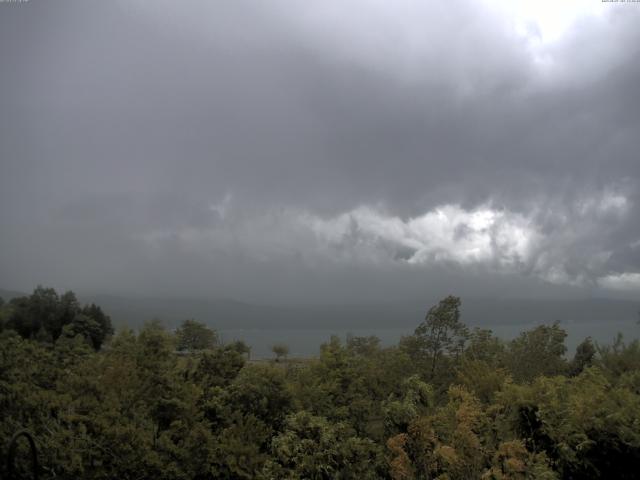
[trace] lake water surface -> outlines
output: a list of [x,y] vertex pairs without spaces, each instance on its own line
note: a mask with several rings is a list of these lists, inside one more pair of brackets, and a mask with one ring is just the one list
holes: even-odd
[[[267,358],[272,357],[271,347],[277,343],[283,343],[290,347],[290,357],[310,357],[318,355],[321,344],[328,341],[332,335],[336,335],[344,341],[347,335],[362,336],[374,335],[379,337],[383,346],[389,346],[397,343],[401,337],[413,333],[412,329],[402,328],[342,329],[304,328],[303,329],[224,329],[219,331],[224,342],[229,342],[235,340],[242,340],[252,347],[252,358]],[[626,342],[640,337],[640,326],[634,321],[600,323],[596,322],[575,323],[561,323],[561,327],[567,331],[568,335],[566,341],[569,358],[573,355],[576,347],[584,338],[591,336],[593,340],[601,344],[611,344],[618,332],[623,333]],[[513,338],[523,331],[530,329],[537,325],[483,325],[480,327],[491,329],[498,337],[508,340]]]

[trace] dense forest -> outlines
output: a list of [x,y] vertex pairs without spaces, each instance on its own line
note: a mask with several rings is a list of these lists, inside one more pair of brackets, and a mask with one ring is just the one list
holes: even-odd
[[[42,478],[131,479],[459,479],[636,479],[640,470],[640,342],[615,338],[610,346],[597,345],[587,337],[570,355],[565,351],[565,332],[558,324],[538,326],[509,341],[499,339],[488,330],[467,328],[460,317],[460,299],[451,295],[430,308],[413,333],[391,347],[382,347],[376,337],[329,338],[315,359],[289,359],[287,345],[274,345],[274,360],[252,360],[248,346],[241,342],[221,344],[215,331],[195,320],[187,320],[173,332],[152,320],[137,332],[125,328],[114,332],[108,315],[97,305],[81,305],[71,291],[59,296],[54,290],[39,287],[29,296],[0,303],[0,460],[4,463],[7,444],[14,433],[25,428],[36,438]],[[17,459],[18,467],[27,468],[25,451]]]

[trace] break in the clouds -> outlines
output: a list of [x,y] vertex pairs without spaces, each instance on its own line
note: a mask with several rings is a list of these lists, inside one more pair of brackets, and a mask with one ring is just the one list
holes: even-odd
[[39,282],[88,291],[127,291],[273,299],[399,298],[430,290],[521,296],[549,292],[637,295],[640,290],[640,162],[638,158],[640,54],[640,5],[630,3],[464,0],[445,2],[356,0],[312,2],[278,1],[33,1],[0,4],[0,201],[0,284],[8,288],[29,288]]

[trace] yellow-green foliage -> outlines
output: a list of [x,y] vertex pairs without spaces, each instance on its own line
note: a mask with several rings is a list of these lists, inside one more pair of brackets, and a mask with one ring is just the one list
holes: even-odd
[[[247,348],[243,344],[219,345],[191,342],[187,353],[175,350],[179,339],[153,321],[136,333],[123,328],[97,352],[84,317],[71,324],[81,329],[73,335],[61,332],[54,343],[52,336],[26,338],[5,325],[17,305],[0,305],[0,406],[0,443],[4,451],[11,434],[26,427],[36,436],[44,477],[71,479],[305,479],[486,480],[636,478],[640,459],[640,343],[617,340],[611,347],[596,347],[584,341],[573,360],[564,359],[564,331],[558,325],[536,328],[507,343],[499,340],[486,330],[467,331],[456,313],[459,301],[452,296],[429,315],[416,337],[406,337],[400,346],[383,348],[375,338],[350,337],[345,344],[335,337],[322,346],[320,357],[303,362],[247,362]],[[37,296],[37,308],[57,307],[59,300],[45,289]],[[428,337],[451,328],[444,343]]]

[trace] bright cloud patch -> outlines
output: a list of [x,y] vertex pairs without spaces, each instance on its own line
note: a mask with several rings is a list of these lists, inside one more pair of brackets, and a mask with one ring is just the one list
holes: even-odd
[[599,280],[600,285],[608,289],[626,291],[640,291],[640,273],[623,273],[621,274],[609,275],[604,277]]
[[377,207],[363,206],[332,216],[322,216],[310,211],[293,208],[273,208],[249,213],[235,205],[230,195],[209,208],[216,221],[206,227],[191,227],[147,232],[139,236],[158,253],[170,248],[218,257],[232,254],[259,262],[284,261],[324,267],[354,264],[424,268],[435,265],[457,267],[476,267],[491,272],[537,277],[553,284],[598,286],[619,290],[640,290],[640,274],[628,273],[608,274],[614,250],[602,248],[610,231],[628,222],[631,203],[619,190],[608,188],[598,193],[575,199],[572,205],[562,207],[552,201],[543,207],[534,207],[527,215],[486,204],[469,209],[453,204],[442,205],[415,217],[403,218]]
[[535,39],[541,43],[556,41],[579,20],[585,17],[602,15],[606,7],[600,0],[564,0],[560,2],[553,0],[487,0],[488,5],[496,5],[511,22],[516,32],[529,39]]
[[455,262],[461,264],[484,263],[502,266],[512,266],[524,262],[529,255],[531,243],[537,235],[525,218],[518,215],[485,207],[469,211],[454,205],[444,205],[421,216],[404,220],[398,217],[386,215],[374,209],[363,207],[330,219],[323,219],[308,215],[303,220],[314,231],[321,242],[340,249],[346,245],[387,254],[391,259],[416,264],[426,264],[438,262]]

